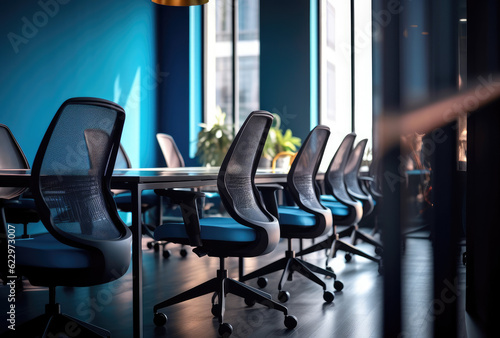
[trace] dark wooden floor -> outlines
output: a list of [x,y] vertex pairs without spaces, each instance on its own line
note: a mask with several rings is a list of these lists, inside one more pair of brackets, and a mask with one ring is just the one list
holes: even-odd
[[[246,307],[242,299],[229,295],[226,310],[226,319],[234,328],[233,337],[382,337],[382,289],[383,277],[378,273],[376,264],[358,256],[346,265],[342,252],[333,261],[334,270],[345,285],[344,291],[336,292],[334,303],[324,304],[321,287],[297,275],[292,282],[286,284],[285,289],[291,293],[291,298],[286,304],[290,313],[298,317],[298,326],[293,330],[287,330],[284,325],[282,313],[256,305],[252,308]],[[213,277],[218,266],[218,260],[213,258],[200,258],[190,252],[186,258],[180,258],[179,247],[171,244],[172,256],[167,260],[146,247],[144,239],[144,337],[216,337],[218,324],[210,312],[211,304],[209,295],[164,309],[169,319],[165,327],[156,328],[152,321],[154,304]],[[132,337],[132,277],[130,271],[121,279],[103,286],[86,288],[58,288],[57,301],[61,303],[63,312],[110,330],[113,337]],[[408,238],[403,264],[403,308],[404,328],[401,337],[431,337],[433,319],[431,309],[433,305],[432,290],[432,246],[429,240]],[[24,289],[16,294],[16,322],[21,323],[42,313],[48,297],[47,289],[32,286],[24,280]],[[246,259],[246,271],[250,271],[282,256],[286,243],[282,242],[275,252],[257,259]],[[0,289],[1,309],[0,314],[1,330],[5,330],[8,288],[3,285]],[[465,267],[459,264],[459,282],[457,294],[460,298],[460,309],[463,314]],[[269,283],[266,289],[276,299],[279,272],[269,276]],[[324,266],[324,253],[307,255],[307,261]],[[237,277],[237,259],[227,259],[230,277]],[[464,321],[461,317],[459,331],[466,337]],[[373,248],[362,243],[360,247],[371,253]],[[326,280],[329,289],[333,291],[333,281]],[[256,280],[248,281],[248,285],[256,286]]]

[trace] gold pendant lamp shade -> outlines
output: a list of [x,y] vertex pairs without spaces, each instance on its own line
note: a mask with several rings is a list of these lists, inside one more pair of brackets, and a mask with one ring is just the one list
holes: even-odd
[[153,0],[151,1],[160,5],[175,6],[193,6],[206,4],[209,0]]

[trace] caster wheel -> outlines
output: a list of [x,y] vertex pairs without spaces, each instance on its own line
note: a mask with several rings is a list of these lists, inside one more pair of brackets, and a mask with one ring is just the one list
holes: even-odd
[[285,318],[284,322],[285,326],[289,329],[294,329],[297,325],[297,319],[295,316],[291,315],[286,315]]
[[153,246],[155,252],[158,252],[160,248],[160,245],[157,243],[156,242]]
[[323,295],[323,299],[324,299],[326,303],[331,303],[334,299],[334,295],[333,293],[329,291],[325,291]]
[[169,250],[163,250],[163,257],[168,259],[171,255],[171,251]]
[[257,281],[257,285],[261,288],[262,288],[266,287],[268,283],[268,279],[264,277],[259,277]]
[[334,282],[334,287],[336,291],[340,291],[343,290],[344,286],[344,285],[341,281],[337,280],[335,281]]
[[328,276],[328,278],[332,278],[335,279],[337,278],[336,274],[334,274],[334,271],[332,267],[328,266],[326,266],[325,269],[326,270],[332,273],[333,273],[333,276],[331,277]]
[[163,313],[159,312],[160,313],[155,313],[154,316],[153,321],[156,326],[163,326],[166,324],[167,320],[167,316]]
[[232,334],[233,330],[232,326],[228,323],[221,323],[218,330],[219,335],[223,337],[228,337]]
[[154,248],[153,247],[153,243],[152,242],[148,242],[147,244],[147,248],[150,249]]
[[181,257],[186,257],[187,255],[187,250],[185,249],[181,249],[180,252]]
[[218,317],[220,314],[220,308],[219,304],[213,304],[211,310],[211,312],[214,317]]
[[379,255],[380,257],[383,253],[383,248],[379,247],[375,247],[375,254]]
[[251,307],[255,305],[256,301],[255,299],[249,298],[245,298],[245,300],[244,300],[246,305],[249,307]]
[[282,303],[284,303],[288,301],[290,297],[290,293],[286,291],[279,291],[278,296],[278,300]]
[[350,253],[346,253],[345,255],[345,259],[346,263],[349,263],[352,259],[352,255]]

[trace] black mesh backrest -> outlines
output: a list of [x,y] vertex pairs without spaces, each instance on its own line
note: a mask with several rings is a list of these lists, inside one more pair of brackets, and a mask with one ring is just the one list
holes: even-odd
[[264,144],[273,118],[271,114],[265,111],[255,111],[249,115],[234,139],[228,151],[220,168],[218,176],[218,188],[224,205],[229,214],[240,223],[251,226],[259,223],[276,222],[276,220],[263,206],[254,182],[255,175]]
[[325,187],[326,193],[332,195],[339,200],[345,203],[352,203],[352,200],[347,191],[344,180],[344,171],[353,147],[354,142],[356,135],[355,133],[350,133],[344,138],[331,161],[325,175]]
[[183,158],[174,140],[170,135],[162,133],[157,133],[157,139],[166,162],[167,167],[171,168],[184,167],[185,165]]
[[[95,168],[94,161],[98,167],[99,157],[105,156],[104,149],[101,145],[108,142],[108,137],[107,133],[99,129],[88,129],[84,131],[87,146],[89,151],[89,156],[92,168]],[[122,145],[120,144],[116,158],[114,169],[123,169],[132,168],[131,162]],[[125,189],[111,189],[112,193],[115,195],[123,193],[129,191]]]
[[319,201],[315,188],[316,175],[330,134],[330,131],[328,127],[320,125],[316,127],[311,131],[299,150],[293,162],[287,178],[288,186],[295,201],[300,207],[310,211],[325,209]]
[[368,139],[363,139],[355,146],[350,155],[344,170],[345,177],[344,178],[347,189],[350,194],[356,196],[362,197],[366,197],[366,195],[360,186],[358,176],[366,146]]
[[116,208],[112,199],[109,184],[119,146],[125,115],[123,109],[110,101],[88,98],[74,98],[66,101],[57,112],[48,129],[37,152],[33,165],[32,174],[34,183],[32,189],[44,225],[58,240],[75,246],[88,244],[88,240],[101,240],[118,239],[128,231],[122,222],[117,220]]
[[[9,128],[5,124],[0,124],[0,169],[29,169],[29,164],[21,148]],[[10,199],[19,196],[26,188],[22,188],[0,187],[0,199]]]

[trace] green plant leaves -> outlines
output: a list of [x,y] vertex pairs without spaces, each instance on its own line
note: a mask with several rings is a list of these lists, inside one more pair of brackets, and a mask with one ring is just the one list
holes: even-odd
[[271,160],[275,157],[278,153],[286,151],[292,152],[296,152],[301,145],[301,139],[292,135],[292,131],[289,129],[286,130],[284,134],[280,128],[281,121],[279,115],[273,114],[275,118],[272,126],[269,131],[268,137],[264,146],[263,156]]
[[226,114],[222,113],[218,113],[216,116],[216,122],[211,128],[206,124],[200,124],[203,128],[198,134],[198,139],[196,156],[198,157],[202,165],[207,166],[207,165],[214,166],[220,166],[231,144],[233,136],[232,135],[232,126],[224,124]]

